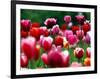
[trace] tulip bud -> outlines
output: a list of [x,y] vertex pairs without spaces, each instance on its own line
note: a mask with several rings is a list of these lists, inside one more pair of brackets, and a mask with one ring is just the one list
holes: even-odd
[[84,31],[83,30],[80,30],[76,31],[76,34],[79,40],[81,40],[84,36]]
[[89,46],[86,50],[86,56],[90,58],[91,56],[91,51]]
[[59,45],[63,46],[63,37],[61,36],[56,36],[55,38],[55,42],[54,40],[56,46],[60,46]]
[[85,58],[84,61],[84,65],[86,66],[90,66],[91,65],[91,61],[90,58]]
[[28,59],[26,55],[23,53],[21,53],[20,62],[21,67],[27,67],[28,63]]
[[68,16],[64,16],[64,20],[67,24],[68,23],[71,21],[71,16],[67,15]]
[[74,56],[75,56],[79,59],[83,57],[84,53],[84,49],[82,48],[76,47],[78,48],[75,48],[74,52]]

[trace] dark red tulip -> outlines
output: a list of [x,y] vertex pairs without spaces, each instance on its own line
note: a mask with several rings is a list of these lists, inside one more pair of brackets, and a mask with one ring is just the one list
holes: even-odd
[[76,33],[76,31],[80,29],[79,26],[72,26],[72,30],[75,35]]
[[61,36],[57,36],[55,37],[55,41],[54,41],[56,46],[57,46],[61,45],[62,47],[63,43],[63,37]]

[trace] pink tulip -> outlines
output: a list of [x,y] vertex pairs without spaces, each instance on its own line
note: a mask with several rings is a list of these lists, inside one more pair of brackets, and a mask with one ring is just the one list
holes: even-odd
[[78,22],[78,23],[83,24],[85,20],[85,19],[84,15],[80,14],[76,16],[75,17]]
[[87,32],[86,36],[84,36],[82,40],[86,43],[89,44],[90,44],[91,40],[90,36]]
[[82,30],[78,30],[77,29],[76,34],[79,40],[81,40],[84,36],[84,31]]
[[53,35],[58,34],[60,30],[59,25],[54,25],[51,30]]
[[54,45],[53,44],[52,49],[47,53],[49,54],[43,54],[41,57],[43,62],[47,65],[51,67],[65,67],[69,65],[69,55],[68,51],[61,52],[61,46],[54,47],[56,46]]
[[76,35],[68,35],[68,39],[67,39],[70,45],[74,45],[78,43],[78,39]]
[[28,38],[23,38],[21,41],[21,46],[22,50],[29,59],[30,59],[34,58],[35,54],[34,52],[34,48],[36,45],[36,39],[33,37],[26,37]]
[[77,62],[72,62],[71,67],[82,67],[82,64]]
[[71,21],[71,16],[67,15],[68,16],[64,16],[64,20],[67,24],[68,23]]
[[73,35],[73,32],[70,30],[65,30],[64,32],[64,36],[65,36],[67,40],[69,35]]
[[54,18],[49,18],[45,20],[44,24],[47,26],[51,27],[56,24],[57,20]]
[[86,56],[90,58],[91,56],[91,51],[89,46],[86,50]]
[[52,46],[53,40],[50,36],[46,37],[42,36],[40,38],[40,43],[41,45],[44,49],[46,51],[50,50]]
[[23,20],[25,19],[21,20],[21,29],[25,31],[29,31],[31,25],[31,21],[29,20]]

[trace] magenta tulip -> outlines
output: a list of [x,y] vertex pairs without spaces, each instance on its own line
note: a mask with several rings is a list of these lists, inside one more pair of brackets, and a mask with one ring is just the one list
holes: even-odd
[[67,24],[68,23],[71,21],[71,16],[67,15],[65,17],[64,15],[64,20]]

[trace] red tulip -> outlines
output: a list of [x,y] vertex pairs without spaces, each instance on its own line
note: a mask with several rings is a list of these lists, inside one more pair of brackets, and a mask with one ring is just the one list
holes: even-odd
[[75,48],[74,52],[74,56],[75,56],[79,59],[83,57],[84,53],[84,49],[82,48],[76,47],[78,48]]
[[61,36],[56,36],[55,39],[54,43],[55,41],[55,45],[59,46],[58,45],[64,46],[63,45],[63,37]]
[[31,37],[26,37],[28,38],[23,38],[21,42],[21,46],[22,50],[28,58],[29,59],[33,59],[35,54],[34,51],[34,47],[36,46],[36,42],[35,38]]
[[86,66],[90,66],[91,65],[91,61],[90,58],[85,58],[84,61],[84,65]]
[[49,34],[49,32],[47,28],[48,27],[40,27],[40,34],[46,36],[50,35]]
[[45,53],[43,54],[42,54],[41,58],[43,62],[47,65],[49,64],[48,57],[49,56]]
[[78,30],[77,29],[76,34],[79,40],[81,40],[84,36],[84,31],[82,30]]
[[28,59],[26,55],[23,53],[21,53],[20,62],[21,67],[27,67],[28,63]]
[[89,46],[86,50],[86,56],[90,58],[91,56],[91,51]]
[[28,32],[22,30],[21,33],[21,37],[25,37],[24,38],[28,36]]
[[76,31],[80,29],[79,26],[72,26],[72,30],[75,35],[76,33]]
[[61,30],[66,30],[67,28],[67,24],[63,24],[61,27]]
[[34,37],[38,40],[40,37],[40,29],[38,28],[31,28],[30,31],[30,35]]
[[36,45],[36,47],[34,47],[34,59],[37,60],[39,59],[40,53],[40,45]]
[[82,28],[85,33],[86,33],[91,30],[91,25],[88,23],[84,23],[84,25],[82,25]]
[[29,31],[31,25],[31,21],[29,20],[21,20],[21,29],[25,31]]
[[40,23],[36,22],[32,23],[32,28],[35,27],[37,28],[40,27]]

